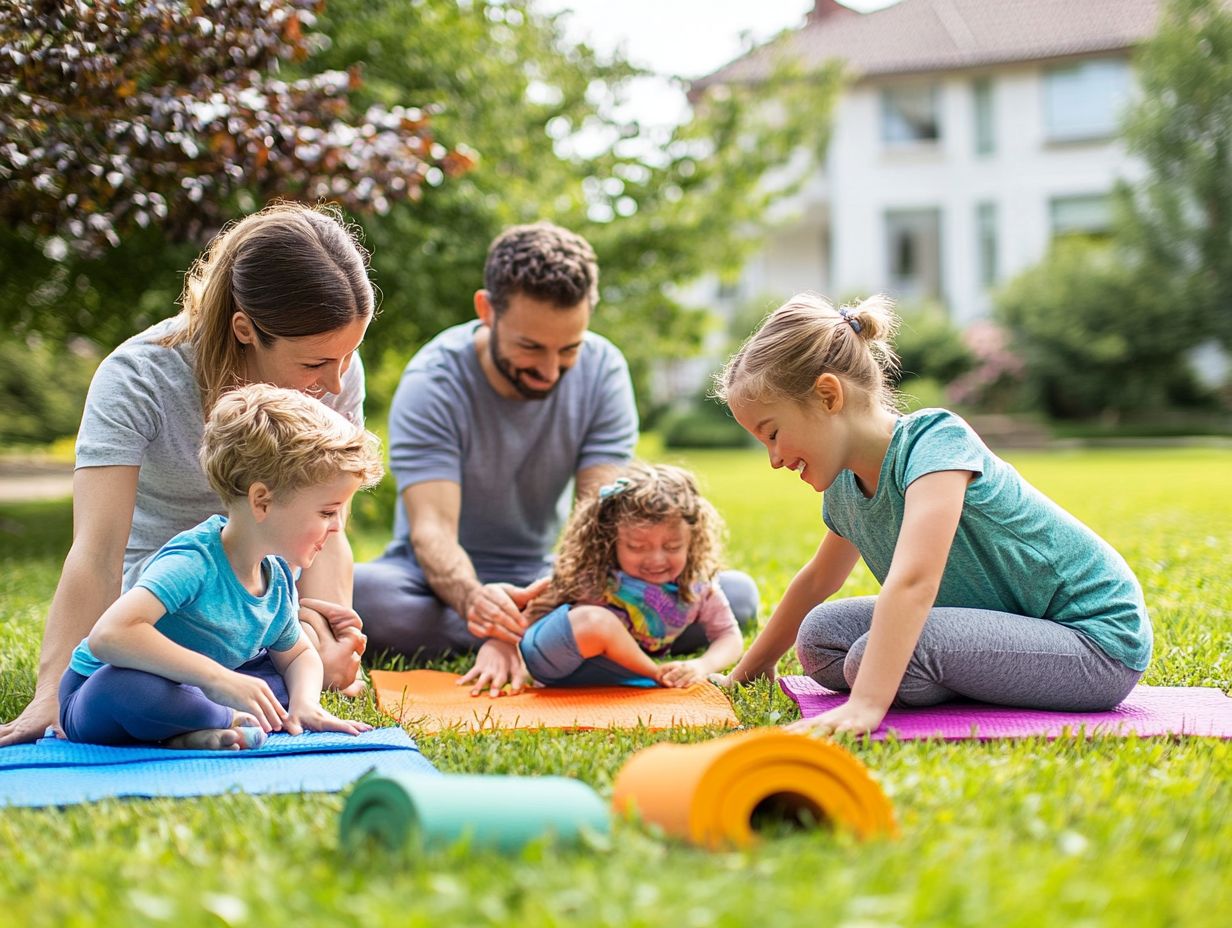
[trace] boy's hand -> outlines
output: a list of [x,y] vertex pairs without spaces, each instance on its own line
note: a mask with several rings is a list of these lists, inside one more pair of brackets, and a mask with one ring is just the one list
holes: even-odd
[[707,677],[706,670],[698,660],[686,660],[666,663],[660,666],[659,681],[662,686],[681,688],[706,681]]
[[341,719],[326,710],[317,703],[300,706],[293,704],[285,723],[285,729],[289,734],[298,735],[306,731],[332,731],[353,735],[372,730],[372,725],[359,721]]
[[219,667],[217,677],[207,685],[201,687],[204,694],[214,702],[253,715],[262,729],[267,732],[281,730],[288,715],[265,681],[258,678]]

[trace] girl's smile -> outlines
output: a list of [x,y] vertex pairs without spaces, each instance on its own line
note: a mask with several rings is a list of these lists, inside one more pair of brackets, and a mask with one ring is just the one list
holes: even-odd
[[622,524],[617,527],[616,555],[619,568],[626,574],[649,583],[662,584],[674,582],[684,570],[687,561],[691,534],[691,527],[679,517],[661,522],[642,522]]

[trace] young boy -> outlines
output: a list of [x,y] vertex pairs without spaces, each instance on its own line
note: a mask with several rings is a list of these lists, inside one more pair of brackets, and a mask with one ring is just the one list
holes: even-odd
[[342,530],[349,501],[358,489],[375,485],[382,473],[377,439],[316,400],[292,390],[255,383],[224,394],[214,405],[205,427],[201,461],[211,486],[221,497],[227,516],[217,515],[169,540],[152,558],[134,587],[110,606],[74,652],[60,686],[60,725],[69,740],[105,744],[159,743],[176,748],[235,750],[260,746],[270,731],[329,730],[357,734],[371,726],[335,717],[319,705],[323,674],[320,657],[301,632],[294,571],[309,568],[331,535]]

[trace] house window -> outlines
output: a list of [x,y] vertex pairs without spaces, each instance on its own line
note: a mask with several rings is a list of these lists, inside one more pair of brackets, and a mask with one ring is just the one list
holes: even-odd
[[1045,71],[1044,80],[1045,131],[1047,141],[1060,142],[1106,139],[1116,135],[1122,110],[1129,100],[1130,80],[1128,63],[1121,59],[1100,59]]
[[888,261],[887,276],[891,290],[900,297],[911,299],[939,298],[941,294],[941,253],[940,212],[936,209],[890,210],[885,215],[886,246]]
[[998,253],[997,207],[994,202],[986,201],[976,205],[977,263],[980,286],[988,289],[996,285],[999,276]]
[[982,156],[992,155],[995,149],[994,102],[992,81],[986,77],[975,81],[973,85],[974,120],[974,145],[976,154]]
[[1112,224],[1112,205],[1111,198],[1105,194],[1063,196],[1050,200],[1050,218],[1053,237],[1071,234],[1100,236],[1109,234]]
[[885,144],[892,147],[936,143],[940,137],[940,124],[937,88],[933,86],[885,88],[882,92],[882,137]]

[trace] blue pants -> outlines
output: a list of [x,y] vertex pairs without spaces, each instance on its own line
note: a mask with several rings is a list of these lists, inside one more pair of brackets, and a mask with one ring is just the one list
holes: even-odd
[[[63,675],[60,687],[60,725],[66,737],[73,741],[106,745],[123,745],[160,742],[191,731],[230,727],[235,710],[210,701],[198,687],[181,684],[151,673],[106,665],[87,678],[69,668]],[[288,706],[289,699],[285,683],[265,651],[236,671],[263,679],[283,706]]]
[[566,604],[558,607],[528,628],[520,643],[521,654],[532,677],[539,683],[555,686],[601,686],[605,685],[656,686],[656,681],[642,676],[603,656],[582,658],[568,616],[571,607]]

